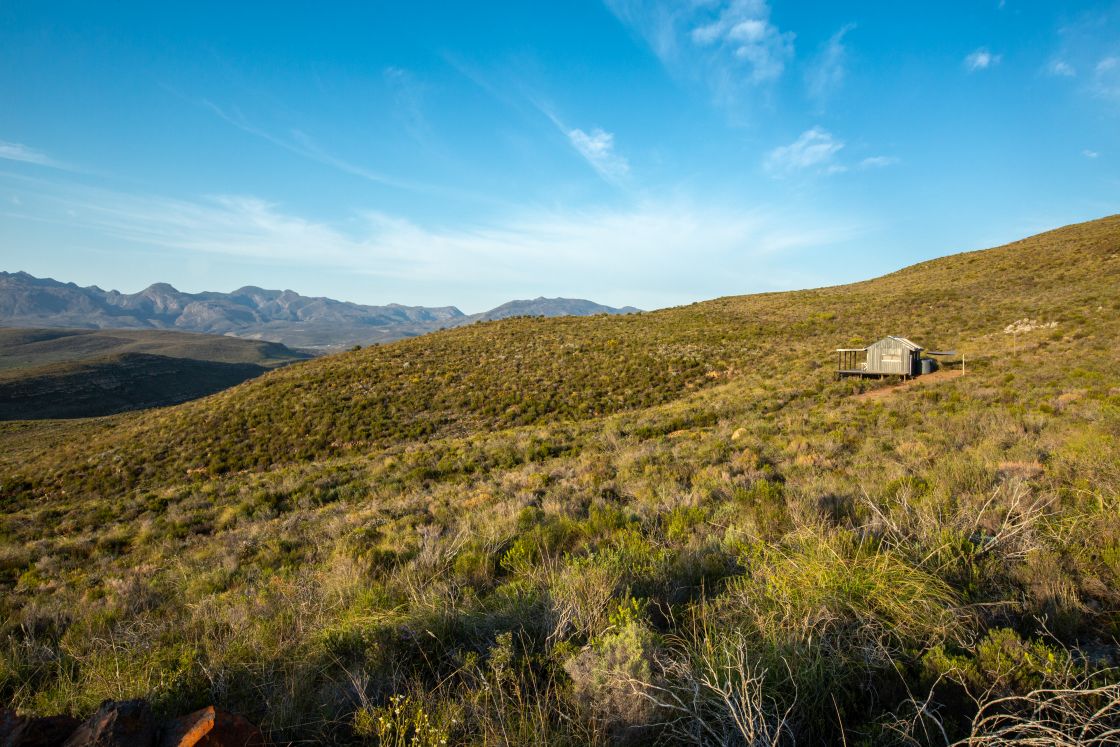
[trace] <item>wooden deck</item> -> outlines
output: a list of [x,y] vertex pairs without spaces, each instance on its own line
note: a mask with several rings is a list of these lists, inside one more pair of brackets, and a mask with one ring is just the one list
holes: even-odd
[[871,372],[861,369],[836,369],[837,378],[843,378],[853,376],[872,378],[884,378],[890,376],[898,376],[904,379],[913,378],[909,375],[905,374],[899,374],[875,372]]

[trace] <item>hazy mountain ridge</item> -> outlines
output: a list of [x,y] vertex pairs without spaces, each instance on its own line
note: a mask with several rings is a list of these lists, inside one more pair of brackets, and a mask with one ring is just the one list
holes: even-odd
[[640,309],[630,306],[615,308],[606,306],[582,299],[552,298],[539,297],[531,300],[517,300],[508,302],[488,311],[467,317],[473,321],[487,321],[503,319],[518,316],[590,316],[598,314],[618,314],[639,313]]
[[442,328],[514,316],[547,316],[633,313],[635,308],[616,309],[580,299],[537,299],[511,302],[479,314],[467,315],[454,306],[428,307],[393,304],[370,306],[326,298],[303,296],[291,290],[270,290],[248,285],[228,293],[215,292],[185,293],[166,283],[156,283],[137,293],[127,294],[36,277],[24,272],[0,272],[0,324],[15,326],[148,329],[174,329],[279,342],[291,346],[328,350],[359,344],[385,342],[423,334]]

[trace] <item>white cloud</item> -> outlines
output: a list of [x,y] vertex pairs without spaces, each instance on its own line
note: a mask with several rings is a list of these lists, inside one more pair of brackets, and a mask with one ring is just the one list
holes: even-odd
[[967,70],[971,72],[987,69],[998,64],[1002,60],[1002,55],[994,54],[985,48],[979,48],[965,57],[964,64]]
[[824,129],[818,126],[804,132],[793,143],[773,149],[767,156],[764,163],[766,169],[773,174],[780,175],[819,166],[832,166],[831,162],[836,154],[844,147],[844,143],[838,140]]
[[[409,302],[459,302],[471,296],[479,308],[488,308],[516,294],[575,293],[648,307],[773,286],[766,277],[787,272],[788,253],[814,250],[850,240],[862,230],[848,218],[835,219],[796,214],[785,207],[695,202],[678,198],[644,201],[628,207],[560,210],[526,209],[484,222],[441,227],[423,225],[401,216],[372,211],[354,213],[351,220],[331,225],[290,213],[278,205],[250,196],[217,196],[196,200],[169,199],[75,186],[46,185],[25,208],[30,216],[79,229],[113,247],[130,246],[143,250],[229,257],[281,267],[339,270],[369,276],[371,288]],[[815,283],[824,278],[780,282]],[[713,277],[712,266],[724,268]]]
[[617,185],[630,171],[629,161],[615,151],[614,134],[597,127],[588,132],[578,128],[569,128],[553,110],[551,106],[536,97],[529,97],[533,104],[568,140],[571,145],[603,179]]
[[788,60],[793,57],[794,33],[783,32],[770,22],[770,9],[765,0],[733,0],[720,6],[714,20],[692,28],[690,34],[692,41],[699,46],[721,48],[736,59],[748,62],[750,79],[756,83],[771,81],[781,75]]
[[1105,99],[1114,102],[1120,102],[1120,57],[1113,55],[1107,55],[1098,60],[1093,69],[1093,74],[1090,86],[1092,93],[1099,98]]
[[0,159],[10,160],[55,168],[65,168],[64,165],[40,151],[19,143],[0,141]]
[[832,36],[810,66],[805,77],[808,96],[822,104],[841,87],[847,72],[846,68],[847,50],[843,43],[844,36],[854,28],[854,24],[847,24]]
[[817,173],[831,175],[889,167],[900,162],[897,157],[883,155],[869,156],[853,163],[844,163],[835,157],[845,147],[845,143],[821,127],[817,126],[802,133],[793,143],[775,148],[768,153],[763,162],[764,168],[774,177],[785,177],[797,172],[815,169]]
[[1082,155],[1087,158],[1091,159],[1095,159],[1099,157],[1099,152],[1087,149],[1082,151]]
[[865,170],[875,168],[881,168],[893,165],[899,163],[899,158],[888,156],[873,156],[862,159],[859,163],[859,168]]
[[626,159],[617,154],[614,149],[614,135],[596,127],[589,133],[574,127],[566,132],[572,145],[600,175],[609,180],[616,180],[629,174],[629,165]]
[[1076,70],[1070,63],[1062,59],[1054,59],[1047,65],[1047,71],[1050,75],[1058,77],[1076,77]]
[[794,56],[795,34],[778,28],[771,20],[771,8],[765,0],[605,0],[606,5],[619,19],[643,39],[673,75],[683,80],[699,82],[710,90],[718,104],[734,108],[754,90],[779,79]]
[[1120,102],[1120,6],[1114,3],[1111,9],[1100,8],[1082,13],[1058,29],[1058,41],[1050,57],[1052,61],[1045,70],[1051,75],[1068,78],[1071,84],[1071,91],[1102,101],[1116,112]]

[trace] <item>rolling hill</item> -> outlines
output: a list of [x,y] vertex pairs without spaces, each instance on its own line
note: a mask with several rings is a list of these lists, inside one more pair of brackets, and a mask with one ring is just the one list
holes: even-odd
[[550,298],[539,297],[531,300],[517,300],[505,303],[488,311],[468,316],[468,323],[479,321],[494,321],[519,316],[542,317],[571,316],[591,316],[603,314],[623,314],[640,313],[639,309],[630,306],[619,308],[615,308],[580,299]]
[[166,331],[114,330],[16,329],[0,328],[0,420],[85,417],[106,415],[123,411],[175,404],[216,392],[278,367],[312,357],[275,343]]
[[[276,740],[493,744],[811,743],[996,744],[1004,726],[1024,735],[1049,723],[1105,735],[1120,716],[1120,297],[1120,217],[1113,216],[982,251],[957,254],[847,286],[724,298],[640,315],[495,320],[305,362],[176,407],[98,420],[0,425],[0,603],[7,640],[0,676],[3,697],[31,712],[90,711],[105,697],[144,696],[173,713],[213,701],[260,719]],[[963,354],[968,374],[871,398],[855,396],[881,384],[834,378],[834,348],[866,344],[890,333]]]
[[319,297],[306,297],[289,290],[270,290],[249,286],[230,292],[183,293],[166,283],[156,283],[133,295],[35,277],[23,272],[0,272],[0,324],[19,327],[64,327],[114,329],[168,329],[273,341],[300,348],[327,351],[412,337],[448,327],[517,315],[547,316],[631,313],[635,308],[616,309],[582,300],[560,298],[513,301],[486,312],[467,316],[455,307],[414,307],[398,305],[368,306]]

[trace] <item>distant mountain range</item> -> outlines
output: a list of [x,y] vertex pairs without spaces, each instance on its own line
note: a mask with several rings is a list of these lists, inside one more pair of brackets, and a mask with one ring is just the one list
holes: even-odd
[[0,325],[20,327],[46,327],[136,329],[172,329],[279,342],[292,347],[325,351],[416,336],[443,328],[516,316],[581,316],[638,312],[634,307],[614,308],[579,299],[545,298],[512,301],[486,312],[468,316],[453,306],[427,307],[397,305],[369,306],[319,297],[306,297],[290,290],[270,290],[248,286],[229,292],[184,293],[165,283],[156,283],[137,293],[128,294],[35,277],[24,272],[0,272]]

